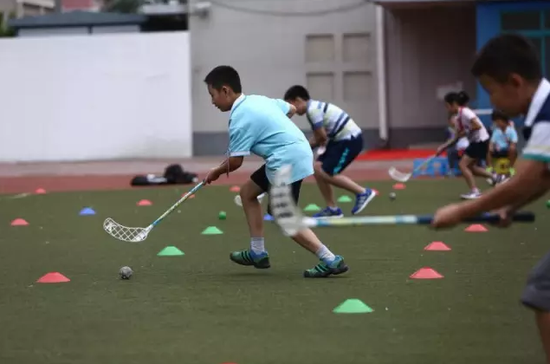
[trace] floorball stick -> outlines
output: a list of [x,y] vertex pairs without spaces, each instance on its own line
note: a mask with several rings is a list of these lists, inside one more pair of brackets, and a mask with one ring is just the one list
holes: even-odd
[[389,174],[391,178],[397,181],[402,182],[407,182],[412,176],[412,175],[420,170],[425,166],[432,161],[442,153],[443,151],[439,152],[441,153],[436,154],[431,157],[427,159],[420,165],[415,168],[411,173],[407,173],[401,172],[394,167],[390,167],[388,171]]
[[142,227],[127,227],[118,223],[111,218],[107,218],[103,223],[103,227],[106,232],[113,237],[119,240],[127,242],[141,242],[145,240],[151,230],[182,203],[201,188],[204,184],[204,180],[197,185],[183,196],[158,218],[148,226],[144,228]]
[[[291,187],[287,182],[290,176],[290,167],[285,167],[276,172],[275,181],[270,191],[272,212],[276,222],[287,236],[293,236],[298,232],[307,228],[378,225],[397,225],[401,224],[418,225],[426,225],[431,224],[434,215],[397,215],[375,216],[362,216],[327,219],[317,219],[303,216],[303,215],[296,205],[291,194]],[[481,223],[486,222],[491,223],[498,222],[501,218],[497,215],[488,213],[476,217],[464,220],[463,223]],[[520,222],[535,222],[535,215],[530,212],[518,212],[513,217],[513,221]]]

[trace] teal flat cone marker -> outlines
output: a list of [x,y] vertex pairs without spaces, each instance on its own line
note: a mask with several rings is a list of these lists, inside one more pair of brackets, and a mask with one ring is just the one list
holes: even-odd
[[311,204],[307,205],[304,209],[304,211],[320,211],[321,209],[320,207],[315,204]]
[[342,303],[333,310],[334,313],[370,313],[375,311],[359,299],[348,299]]
[[337,202],[344,203],[352,202],[353,201],[352,198],[346,195],[343,195],[337,199]]
[[181,250],[174,246],[167,246],[158,253],[157,256],[181,256],[185,254],[181,251]]
[[86,207],[80,211],[79,215],[94,215],[96,214],[94,210],[92,208]]
[[204,235],[212,235],[223,234],[223,231],[214,226],[209,226],[201,233]]

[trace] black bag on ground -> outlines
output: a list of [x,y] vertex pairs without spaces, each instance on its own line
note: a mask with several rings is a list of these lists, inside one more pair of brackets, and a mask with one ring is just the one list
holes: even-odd
[[194,183],[198,181],[198,175],[194,173],[187,172],[178,164],[173,164],[166,167],[164,174],[164,178],[166,178],[168,184],[187,184]]
[[157,176],[153,174],[143,175],[138,175],[134,177],[131,181],[131,186],[152,186],[156,185],[179,184],[188,184],[193,183],[198,181],[198,175],[194,173],[186,172],[180,165],[176,164],[172,164],[167,167],[166,168],[163,176]]

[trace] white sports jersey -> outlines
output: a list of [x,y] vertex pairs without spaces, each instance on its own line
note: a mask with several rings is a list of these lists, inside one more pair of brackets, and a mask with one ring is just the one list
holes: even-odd
[[[469,145],[469,142],[467,138],[465,137],[459,138],[456,144],[456,149],[460,151],[464,151]],[[456,134],[456,132],[454,128],[453,127],[449,127],[450,134],[451,138],[454,138]]]
[[465,131],[469,142],[471,143],[475,143],[487,141],[490,137],[485,127],[481,121],[481,128],[474,130],[472,128],[474,119],[480,120],[475,113],[470,109],[466,107],[461,107],[456,115],[454,120],[458,131]]
[[314,100],[308,100],[307,105],[306,116],[313,130],[323,127],[325,128],[329,140],[339,140],[350,139],[361,134],[361,130],[358,125],[354,122],[348,114],[336,105],[330,103]]

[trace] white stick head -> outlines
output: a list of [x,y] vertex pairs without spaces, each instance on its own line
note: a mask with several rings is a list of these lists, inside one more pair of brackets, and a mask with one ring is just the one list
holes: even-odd
[[403,173],[399,171],[394,167],[391,167],[388,171],[389,174],[391,178],[397,181],[402,182],[406,182],[409,180],[412,175],[412,173]]
[[143,228],[139,227],[126,227],[116,222],[111,218],[107,218],[104,222],[103,227],[106,232],[113,237],[119,240],[127,242],[139,242],[144,241],[147,237],[152,227]]
[[281,228],[286,236],[293,236],[300,231],[306,228],[306,226],[303,221],[303,215],[296,205],[293,198],[290,184],[288,183],[290,180],[292,170],[290,166],[285,166],[275,172],[275,180],[269,193],[271,201],[271,211],[276,222]]

